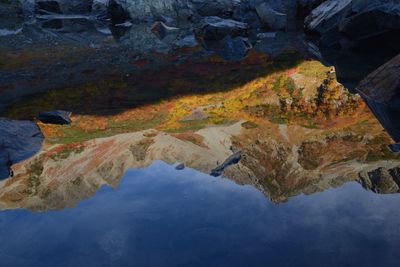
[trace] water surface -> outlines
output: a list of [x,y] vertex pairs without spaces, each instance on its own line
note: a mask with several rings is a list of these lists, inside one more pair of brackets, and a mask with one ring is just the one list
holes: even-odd
[[398,247],[400,240],[399,211],[400,195],[380,195],[364,190],[358,183],[349,183],[339,189],[331,189],[308,196],[300,195],[282,204],[273,204],[262,193],[252,186],[240,186],[228,179],[212,177],[189,168],[179,171],[159,160],[146,168],[129,170],[115,189],[104,186],[92,198],[81,201],[76,207],[62,210],[35,213],[24,210],[9,210],[0,212],[0,260],[3,266],[399,266]]

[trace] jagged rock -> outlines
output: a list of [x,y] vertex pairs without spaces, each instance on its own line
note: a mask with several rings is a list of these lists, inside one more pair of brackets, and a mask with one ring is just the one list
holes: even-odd
[[371,109],[388,132],[396,142],[400,142],[400,118],[399,114],[400,108],[400,54],[373,72],[360,82],[359,86],[356,89],[363,97]]
[[8,178],[11,174],[11,165],[19,162],[32,156],[40,150],[43,140],[43,136],[36,124],[30,121],[19,121],[0,118],[0,179]]
[[312,11],[310,15],[305,19],[305,26],[307,30],[321,34],[328,32],[337,27],[344,15],[349,10],[351,6],[352,0],[328,0],[322,4]]
[[213,16],[209,16],[211,17],[206,17],[202,19],[199,26],[196,30],[197,37],[203,40],[219,40],[223,39],[227,35],[234,37],[239,36],[247,36],[248,24],[229,19],[224,19],[219,17]]
[[265,2],[257,5],[256,8],[257,13],[263,23],[268,27],[273,30],[282,30],[286,29],[287,21],[287,15],[273,8],[270,4]]
[[43,112],[38,115],[37,119],[42,122],[48,124],[62,124],[60,125],[66,124],[70,124],[71,122],[70,115],[71,117],[71,112],[67,111],[60,110],[57,110],[53,111]]
[[163,22],[157,21],[152,25],[151,30],[160,40],[164,39],[168,34],[176,34],[179,32],[179,28],[167,26]]
[[242,157],[241,151],[238,151],[236,152],[225,160],[223,164],[220,165],[211,171],[210,175],[216,177],[221,176],[226,168],[227,168],[232,165],[239,163]]
[[297,0],[297,7],[296,14],[298,19],[303,19],[309,15],[313,9],[317,8],[320,4],[324,2],[324,0]]
[[399,170],[395,169],[388,170],[384,168],[379,168],[379,169],[366,173],[360,173],[360,181],[363,187],[376,193],[387,194],[395,193],[400,192],[399,184],[399,174],[398,176]]

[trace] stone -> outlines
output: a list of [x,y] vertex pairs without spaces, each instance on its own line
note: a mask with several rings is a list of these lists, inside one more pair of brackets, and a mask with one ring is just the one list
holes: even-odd
[[249,42],[247,38],[239,37],[232,38],[231,36],[226,36],[226,37],[222,39],[219,43],[219,47],[215,50],[218,55],[219,55],[226,60],[231,61],[238,61],[244,58],[252,47],[251,43]]
[[172,34],[176,34],[179,32],[179,28],[167,26],[167,25],[160,21],[158,21],[154,23],[151,28],[152,33],[156,35],[160,40],[164,39],[167,35]]
[[58,124],[62,125],[69,124],[71,123],[70,115],[71,117],[71,112],[62,110],[55,110],[53,111],[43,112],[38,115],[37,119],[43,123],[48,124]]
[[177,170],[184,170],[185,168],[185,164],[183,163],[178,164],[175,168]]
[[328,32],[338,26],[339,23],[346,13],[351,8],[352,0],[328,0],[322,4],[312,11],[310,15],[306,17],[305,22],[305,29],[311,32],[315,32],[321,34]]
[[246,36],[248,28],[249,28],[248,24],[233,20],[229,19],[225,19],[218,17],[214,16],[210,16],[202,19],[199,26],[197,27],[196,32],[197,37],[203,40],[219,40],[223,39],[227,35],[234,37],[239,36]]
[[12,175],[11,166],[36,154],[41,148],[44,138],[38,126],[34,122],[28,121],[11,120],[3,118],[0,118],[0,180],[7,178]]
[[267,3],[262,3],[256,6],[256,11],[262,22],[268,27],[273,30],[285,30],[287,25],[287,15],[284,13],[278,11],[273,8]]
[[228,15],[233,13],[235,8],[239,5],[241,1],[239,0],[215,0],[211,1],[207,0],[190,0],[189,3],[190,8],[195,12],[201,16],[221,16]]
[[111,20],[111,23],[115,25],[116,24],[121,24],[129,20],[131,20],[131,16],[127,8],[126,4],[123,4],[116,0],[111,0],[108,5],[108,16]]
[[226,159],[223,163],[211,171],[210,175],[216,177],[218,177],[222,175],[225,169],[232,165],[237,164],[239,163],[242,157],[241,152],[242,151],[237,151]]

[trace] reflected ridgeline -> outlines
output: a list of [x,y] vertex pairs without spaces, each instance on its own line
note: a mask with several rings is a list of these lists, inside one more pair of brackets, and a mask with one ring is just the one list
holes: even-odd
[[[4,208],[22,207],[39,210],[69,206],[90,195],[103,183],[115,184],[127,168],[145,166],[154,160],[163,160],[170,163],[181,162],[190,167],[209,173],[218,168],[233,154],[241,152],[241,161],[222,170],[223,175],[239,182],[256,185],[277,203],[302,192],[310,193],[351,180],[358,180],[366,187],[376,192],[391,193],[398,192],[398,155],[386,147],[391,141],[354,92],[358,91],[393,139],[399,141],[398,99],[399,83],[399,21],[399,3],[395,1],[363,1],[359,0],[319,1],[248,1],[177,1],[143,1],[144,6],[135,6],[133,1],[58,1],[10,1],[0,4],[1,27],[0,32],[0,87],[1,115],[8,118],[33,120],[42,111],[62,109],[74,112],[72,124],[66,126],[37,124],[45,138],[45,144],[36,128],[24,141],[33,138],[34,146],[14,139],[25,136],[15,131],[9,120],[3,120],[8,126],[2,130],[1,156],[5,172],[10,176],[11,166],[14,177],[2,182],[1,200]],[[335,70],[324,67],[310,58],[335,66]],[[158,140],[159,136],[168,137],[168,149]],[[110,146],[101,146],[106,141],[120,148],[117,152]],[[125,135],[133,139],[119,143]],[[22,148],[22,156],[12,156]],[[106,160],[99,157],[101,153],[108,156]],[[155,133],[142,132],[154,128]],[[144,141],[135,135],[146,136]]]

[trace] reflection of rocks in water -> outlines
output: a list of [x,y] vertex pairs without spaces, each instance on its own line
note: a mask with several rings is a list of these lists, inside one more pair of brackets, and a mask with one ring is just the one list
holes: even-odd
[[305,20],[306,29],[319,35],[319,42],[324,60],[336,66],[338,74],[338,80],[344,84],[347,88],[353,89],[361,79],[399,53],[400,53],[400,39],[398,38],[400,29],[400,20],[399,5],[398,1],[391,1],[374,0],[370,1],[350,0],[342,0],[340,1],[330,0],[325,2],[311,13]]
[[373,192],[386,194],[395,193],[400,193],[400,168],[395,168],[389,169],[381,168],[365,173],[366,172],[360,173],[360,180],[364,188],[374,191]]
[[357,89],[364,98],[368,105],[385,128],[396,142],[400,142],[400,118],[399,114],[400,110],[400,55],[397,56],[365,78],[359,85]]
[[43,137],[39,129],[35,123],[28,121],[16,121],[4,119],[0,119],[0,180],[10,176],[10,169],[11,165],[15,164],[32,156],[40,150],[43,141]]
[[[400,166],[400,158],[390,154],[382,154],[382,146],[388,138],[381,133],[381,128],[376,123],[366,128],[351,128],[347,130],[332,130],[324,134],[324,130],[303,128],[299,126],[281,126],[262,121],[255,127],[248,127],[249,123],[238,122],[230,126],[209,127],[192,133],[193,139],[188,132],[184,135],[172,135],[153,130],[125,134],[73,144],[58,145],[45,149],[36,156],[14,166],[15,176],[0,185],[0,205],[3,209],[22,208],[37,210],[57,209],[73,206],[82,199],[91,196],[102,185],[107,184],[115,186],[128,168],[141,168],[149,165],[155,160],[162,160],[170,164],[175,163],[207,173],[218,173],[241,184],[251,184],[256,186],[275,202],[281,202],[301,193],[310,194],[341,185],[346,182],[360,180],[364,186],[379,193],[394,192]],[[392,182],[388,179],[388,173],[393,177]],[[232,150],[240,151],[232,155]]]

